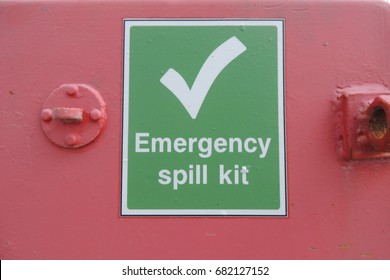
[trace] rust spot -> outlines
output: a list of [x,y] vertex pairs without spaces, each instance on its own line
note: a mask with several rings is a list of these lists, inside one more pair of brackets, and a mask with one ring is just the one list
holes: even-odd
[[386,135],[387,131],[387,118],[386,113],[384,109],[380,107],[376,107],[371,114],[371,117],[369,123],[369,127],[370,131],[375,138],[377,139],[381,139]]
[[337,248],[342,249],[347,249],[351,247],[351,244],[346,243],[344,244],[340,244],[336,246]]

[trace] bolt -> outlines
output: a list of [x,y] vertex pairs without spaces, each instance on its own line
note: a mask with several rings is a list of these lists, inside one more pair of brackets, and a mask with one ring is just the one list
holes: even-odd
[[362,134],[363,135],[358,136],[357,141],[358,145],[366,145],[368,143],[368,139],[366,135]]
[[66,146],[75,146],[79,141],[79,137],[77,135],[73,134],[69,134],[64,137],[64,142]]
[[41,117],[43,121],[48,122],[52,120],[52,110],[50,109],[43,109],[41,112]]
[[103,118],[103,114],[101,110],[97,109],[93,109],[92,111],[91,109],[90,116],[93,121],[97,121]]
[[78,86],[76,85],[68,84],[70,85],[66,85],[65,88],[66,94],[70,96],[75,96],[76,94],[79,90]]

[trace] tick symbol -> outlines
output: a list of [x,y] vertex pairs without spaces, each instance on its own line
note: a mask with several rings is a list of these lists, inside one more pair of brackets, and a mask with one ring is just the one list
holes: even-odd
[[203,64],[195,79],[195,80],[190,90],[188,85],[182,76],[178,72],[171,68],[164,74],[160,80],[160,82],[172,92],[179,100],[192,118],[195,120],[208,92],[215,80],[224,68],[247,49],[245,45],[235,37],[233,36],[219,46],[211,53]]

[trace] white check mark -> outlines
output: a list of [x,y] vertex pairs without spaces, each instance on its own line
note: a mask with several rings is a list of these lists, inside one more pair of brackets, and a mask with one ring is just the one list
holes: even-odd
[[179,100],[193,119],[196,119],[199,111],[210,88],[218,76],[225,67],[248,48],[235,37],[232,37],[216,48],[208,57],[202,66],[190,90],[186,82],[178,72],[171,68],[164,74],[160,80],[160,82],[168,88]]

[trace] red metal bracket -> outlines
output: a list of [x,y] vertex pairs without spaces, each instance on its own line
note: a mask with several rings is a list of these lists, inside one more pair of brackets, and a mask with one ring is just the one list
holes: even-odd
[[341,113],[341,126],[339,138],[341,143],[343,157],[347,160],[360,159],[383,158],[390,157],[390,90],[383,86],[379,85],[360,85],[339,90],[338,99],[340,103]]

